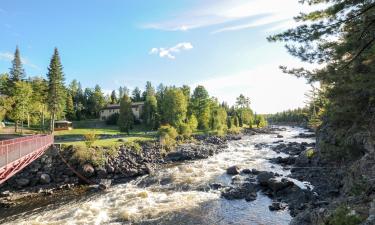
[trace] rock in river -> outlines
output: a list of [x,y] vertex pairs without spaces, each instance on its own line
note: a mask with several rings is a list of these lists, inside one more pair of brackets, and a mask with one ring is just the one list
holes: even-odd
[[226,171],[228,175],[236,175],[240,173],[240,170],[238,166],[232,166],[228,168],[227,169]]

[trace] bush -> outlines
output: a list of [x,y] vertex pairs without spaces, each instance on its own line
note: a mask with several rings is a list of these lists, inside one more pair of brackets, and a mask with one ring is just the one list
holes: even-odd
[[119,117],[119,114],[117,113],[115,113],[111,115],[106,119],[106,124],[109,125],[117,125]]
[[93,143],[97,140],[97,134],[96,136],[95,132],[90,133],[84,134],[85,143],[87,148],[88,148],[92,147]]
[[231,134],[240,134],[242,130],[240,127],[234,127],[234,126],[226,131],[228,132],[226,133]]
[[179,127],[179,133],[182,137],[186,139],[191,137],[192,134],[192,130],[190,126],[189,125],[184,123],[185,124],[181,124]]
[[310,148],[312,149],[308,149],[306,152],[306,156],[308,159],[312,159],[314,157],[315,153],[314,149]]
[[93,148],[85,146],[77,145],[79,146],[74,146],[73,150],[74,150],[73,154],[73,158],[77,160],[80,164],[90,163],[94,166],[104,166],[106,161],[106,157],[103,148]]
[[124,142],[123,145],[124,148],[130,149],[134,151],[138,154],[140,154],[142,151],[143,150],[140,144],[136,142],[132,141],[126,141],[128,142]]
[[167,150],[170,150],[175,146],[176,142],[176,138],[178,135],[178,134],[175,128],[169,125],[164,125],[159,128],[158,133],[161,146]]
[[327,225],[355,225],[359,224],[364,220],[361,220],[359,216],[351,212],[350,208],[346,206],[339,206],[334,212],[328,219],[328,221],[324,224]]

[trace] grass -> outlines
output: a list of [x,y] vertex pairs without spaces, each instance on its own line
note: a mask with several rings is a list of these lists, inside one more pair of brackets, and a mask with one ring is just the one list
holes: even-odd
[[[113,138],[99,139],[94,142],[92,146],[116,146],[121,144],[120,139],[125,141],[146,140],[151,140],[155,139],[156,135],[156,131],[147,131],[144,127],[140,125],[136,125],[129,135],[123,132],[120,132],[117,126],[109,126],[101,121],[95,120],[85,121],[73,122],[73,129],[71,130],[58,131],[54,132],[55,138],[55,142],[67,145],[85,145],[85,142],[83,140],[85,135],[89,135],[93,133],[97,135],[117,135],[120,137]],[[76,140],[80,138],[82,140]]]

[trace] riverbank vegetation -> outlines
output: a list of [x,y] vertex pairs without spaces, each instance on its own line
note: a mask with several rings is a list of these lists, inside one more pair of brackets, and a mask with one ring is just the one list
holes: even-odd
[[[54,131],[54,120],[59,119],[65,119],[74,121],[73,125],[77,128],[71,131],[61,131],[55,132],[57,138],[67,137],[74,138],[90,135],[113,134],[136,136],[132,130],[136,130],[138,134],[142,132],[149,137],[159,129],[168,126],[172,126],[181,137],[187,138],[196,132],[210,133],[219,135],[223,135],[228,132],[238,132],[238,128],[255,126],[260,127],[266,126],[267,122],[262,115],[254,113],[250,106],[250,99],[242,94],[236,99],[236,103],[232,107],[210,95],[204,86],[198,85],[193,91],[187,84],[180,87],[159,85],[156,89],[150,82],[146,83],[144,91],[137,87],[131,92],[127,87],[120,87],[118,91],[113,90],[110,95],[105,95],[98,84],[93,88],[83,88],[77,80],[73,80],[70,84],[66,86],[62,65],[58,50],[55,48],[47,74],[47,79],[40,77],[32,77],[26,78],[26,74],[22,66],[20,51],[17,47],[9,74],[5,73],[0,76],[0,102],[1,108],[0,119],[15,122],[15,133],[19,132],[19,126],[24,127],[23,123],[27,124],[28,129],[38,129],[42,132]],[[107,104],[120,104],[120,114],[114,114],[107,118],[106,125],[98,120],[100,112]],[[133,115],[132,108],[133,102],[144,102],[143,109],[139,119]],[[93,121],[94,125],[85,129],[80,129],[83,121]]]

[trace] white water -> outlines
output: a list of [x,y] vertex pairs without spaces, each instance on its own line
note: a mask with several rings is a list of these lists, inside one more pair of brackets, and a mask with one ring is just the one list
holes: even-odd
[[[189,162],[163,169],[154,175],[141,177],[129,183],[111,187],[106,193],[101,193],[94,197],[82,200],[76,203],[70,203],[55,209],[48,209],[43,212],[37,211],[29,216],[27,221],[19,219],[8,224],[124,224],[231,224],[275,224],[280,225],[289,223],[291,219],[288,210],[272,212],[268,208],[272,201],[259,192],[256,200],[248,203],[244,200],[226,200],[220,197],[220,192],[207,189],[209,183],[217,183],[230,184],[232,177],[226,174],[226,169],[231,166],[236,165],[242,169],[246,168],[271,171],[284,175],[290,174],[289,170],[283,170],[281,166],[269,163],[267,159],[287,155],[283,154],[278,154],[266,148],[255,150],[254,145],[258,143],[271,143],[279,139],[274,135],[257,135],[243,138],[242,140],[230,142],[227,150],[208,159]],[[279,132],[285,142],[311,142],[311,139],[291,138],[304,131],[303,129],[287,127],[286,131]],[[304,183],[298,181],[297,185],[304,187]]]

